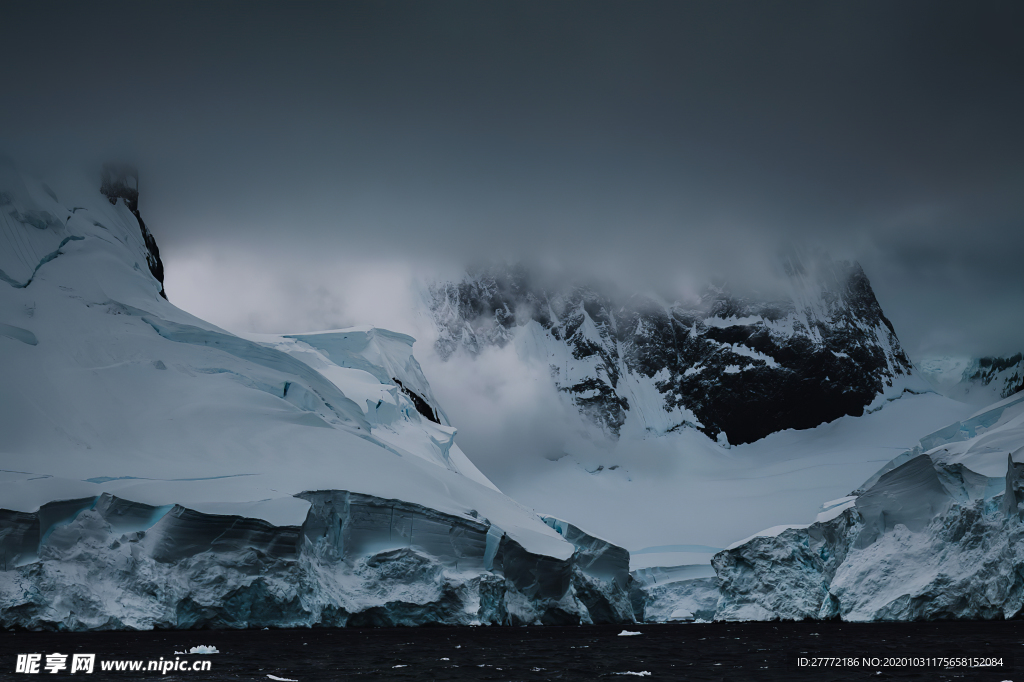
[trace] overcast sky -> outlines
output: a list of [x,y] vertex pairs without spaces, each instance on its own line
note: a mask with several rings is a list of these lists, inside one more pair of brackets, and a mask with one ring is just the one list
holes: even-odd
[[624,2],[41,3],[5,3],[0,34],[0,150],[41,166],[73,163],[93,168],[105,157],[133,161],[141,167],[141,211],[163,250],[170,301],[229,328],[276,332],[362,322],[402,327],[402,288],[412,278],[452,273],[476,258],[534,258],[574,272],[621,278],[632,287],[667,289],[715,272],[746,277],[786,242],[809,243],[861,261],[899,335],[914,356],[932,353],[1007,354],[1024,348],[1024,2],[787,2]]

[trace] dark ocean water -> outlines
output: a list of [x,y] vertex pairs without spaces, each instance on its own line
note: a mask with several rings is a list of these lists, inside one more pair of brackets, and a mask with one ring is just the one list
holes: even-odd
[[[998,622],[884,623],[869,624],[821,623],[762,623],[500,628],[496,627],[430,627],[424,628],[62,633],[0,632],[0,679],[162,680],[169,682],[192,680],[272,680],[272,676],[303,682],[383,680],[623,680],[983,680],[1024,682],[1024,668],[1018,674],[1015,663],[1024,653],[1024,621]],[[118,660],[161,661],[209,661],[210,671],[102,672],[102,663]],[[57,654],[96,654],[94,673],[45,672],[46,654]],[[39,674],[16,673],[18,654],[42,654]],[[943,664],[938,658],[996,659],[1001,665],[982,667]],[[209,655],[174,655],[197,645],[215,646],[220,653]],[[835,658],[844,659],[842,667],[830,665]],[[623,629],[641,634],[621,637]]]

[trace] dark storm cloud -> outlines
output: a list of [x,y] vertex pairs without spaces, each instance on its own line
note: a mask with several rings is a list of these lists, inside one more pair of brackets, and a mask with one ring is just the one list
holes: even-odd
[[6,4],[0,52],[5,67],[0,142],[16,155],[86,158],[130,157],[143,167],[142,207],[167,256],[169,273],[190,254],[228,252],[294,269],[313,258],[344,264],[377,253],[405,262],[459,264],[475,258],[545,258],[573,271],[597,271],[648,286],[670,286],[681,273],[760,273],[764,256],[790,240],[821,243],[837,255],[861,258],[900,334],[911,348],[1001,353],[1024,344],[1024,286],[1017,272],[1024,247],[1024,7],[1020,3],[854,2],[614,3],[172,3],[159,4]]

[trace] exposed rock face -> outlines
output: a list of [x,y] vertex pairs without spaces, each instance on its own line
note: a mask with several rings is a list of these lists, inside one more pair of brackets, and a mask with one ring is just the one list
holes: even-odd
[[499,624],[569,624],[632,621],[622,570],[605,571],[598,556],[629,557],[625,551],[584,534],[570,533],[580,548],[568,561],[533,554],[486,521],[456,517],[414,504],[341,491],[315,491],[300,496],[311,504],[304,525],[277,527],[261,520],[201,513],[180,506],[154,507],[104,494],[97,498],[46,504],[35,514],[3,512],[0,518],[0,626],[63,630],[344,625]]
[[664,433],[690,424],[715,439],[722,433],[732,444],[752,442],[780,429],[812,427],[845,415],[858,415],[912,369],[859,264],[827,260],[810,268],[794,258],[786,264],[791,296],[769,302],[734,296],[722,287],[707,287],[697,305],[663,304],[649,298],[579,286],[553,292],[535,284],[524,267],[497,268],[472,274],[460,282],[439,284],[431,289],[431,310],[440,334],[435,348],[446,359],[461,350],[474,355],[489,345],[519,344],[549,364],[553,381],[583,413],[616,438],[631,414],[651,433]]
[[997,397],[1006,398],[1024,389],[1024,354],[1018,353],[1008,358],[994,357],[986,357],[980,358],[965,372],[964,381],[983,386],[993,385],[998,392]]
[[138,172],[136,168],[125,164],[106,163],[102,171],[102,182],[100,191],[112,204],[116,204],[118,199],[122,199],[126,206],[137,219],[147,251],[147,263],[151,273],[160,284],[160,295],[166,299],[166,294],[163,288],[164,270],[158,247],[154,238],[147,228],[138,208],[139,193],[138,188]]

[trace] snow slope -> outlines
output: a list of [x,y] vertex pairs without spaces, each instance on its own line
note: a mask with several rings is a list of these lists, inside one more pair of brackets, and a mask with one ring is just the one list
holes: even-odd
[[590,620],[587,608],[575,595],[575,547],[527,509],[500,493],[454,444],[454,430],[412,355],[413,338],[373,328],[242,339],[171,306],[153,274],[154,255],[138,216],[123,196],[101,196],[97,178],[50,186],[23,177],[8,164],[0,176],[0,495],[0,606],[2,625],[70,628],[337,623],[364,622],[538,622]]
[[[584,524],[594,533],[630,550],[633,568],[708,562],[714,551],[686,548],[688,544],[721,548],[770,526],[815,519],[823,500],[844,497],[896,454],[912,448],[921,434],[967,416],[972,408],[936,394],[906,395],[863,417],[845,417],[812,429],[780,431],[754,443],[724,448],[692,428],[654,438],[637,439],[624,437],[613,443],[580,438],[570,442],[564,456],[554,461],[539,456],[523,461],[531,474],[508,479],[501,487],[513,498],[541,512]],[[679,544],[654,553],[662,563],[653,564],[646,549]]]

